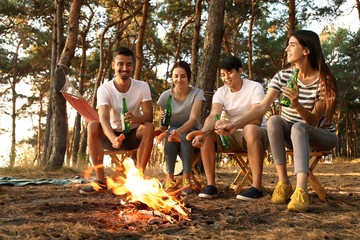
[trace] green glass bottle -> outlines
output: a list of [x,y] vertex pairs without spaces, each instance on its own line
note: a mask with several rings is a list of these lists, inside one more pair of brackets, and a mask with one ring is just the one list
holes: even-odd
[[[291,78],[290,78],[286,84],[286,88],[287,87],[291,88],[295,90],[296,89],[295,86],[294,82],[298,82],[297,81],[299,70],[298,68],[295,68],[295,71]],[[283,106],[289,107],[291,104],[291,100],[283,95],[282,96],[282,97],[280,101],[280,104]]]
[[171,103],[172,97],[170,94],[169,97],[168,97],[166,105],[164,109],[164,116],[161,122],[161,126],[163,126],[168,127],[170,124],[170,120],[172,112]]
[[[219,135],[221,143],[222,148],[225,149],[226,149],[230,147],[230,141],[228,137],[227,136]],[[220,120],[220,118],[218,114],[216,114],[216,120]]]
[[125,121],[125,114],[128,112],[125,98],[123,98],[123,104],[121,113],[121,117],[122,131],[123,133],[127,133],[131,131],[130,124],[130,123]]

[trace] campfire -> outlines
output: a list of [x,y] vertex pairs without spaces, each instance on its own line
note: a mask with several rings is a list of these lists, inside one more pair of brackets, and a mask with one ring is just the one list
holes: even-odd
[[[135,167],[134,162],[130,157],[123,160],[123,168],[124,177],[119,176],[117,179],[107,178],[107,183],[109,190],[110,188],[115,195],[126,195],[126,202],[120,202],[124,205],[132,203],[134,207],[131,211],[136,211],[136,214],[141,214],[147,216],[159,217],[169,222],[173,223],[179,220],[184,219],[189,220],[189,211],[185,207],[182,199],[175,195],[165,192],[160,182],[156,178],[148,179],[144,179],[143,173]],[[126,219],[126,213],[122,212],[119,214]],[[144,209],[139,209],[144,203],[147,207]],[[142,204],[138,204],[140,201]]]

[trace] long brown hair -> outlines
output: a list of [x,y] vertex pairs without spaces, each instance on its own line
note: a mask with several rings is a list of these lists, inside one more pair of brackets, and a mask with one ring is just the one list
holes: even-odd
[[316,125],[318,124],[322,117],[324,117],[324,122],[325,126],[329,125],[332,119],[332,117],[335,111],[335,107],[337,92],[337,85],[335,76],[332,73],[325,62],[322,52],[319,36],[315,32],[307,30],[299,30],[292,33],[291,36],[295,37],[304,48],[308,48],[310,53],[308,55],[310,63],[313,69],[320,71],[319,80],[320,98],[318,99],[320,102],[320,111],[317,112],[321,113],[316,117]]

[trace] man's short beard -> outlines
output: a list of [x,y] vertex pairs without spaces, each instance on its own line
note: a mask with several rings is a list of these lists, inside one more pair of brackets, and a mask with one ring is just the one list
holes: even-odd
[[126,80],[130,78],[129,74],[128,76],[129,72],[125,72],[126,76],[123,76],[123,72],[119,72],[120,77],[122,80]]

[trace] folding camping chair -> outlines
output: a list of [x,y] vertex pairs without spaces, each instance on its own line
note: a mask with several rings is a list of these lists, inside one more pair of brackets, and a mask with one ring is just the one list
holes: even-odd
[[[99,116],[97,111],[89,105],[89,104],[86,100],[74,86],[67,79],[66,81],[61,91],[60,91],[64,97],[74,109],[76,109],[79,114],[88,122],[95,121],[99,121]],[[126,157],[130,157],[132,154],[136,152],[136,149],[132,150],[106,150],[105,148],[104,155],[109,155],[117,169],[113,175],[113,179],[119,176],[119,174],[123,172],[122,166],[122,162]]]
[[[195,150],[194,153],[192,164],[192,166],[190,176],[194,183],[194,185],[193,187],[195,191],[201,192],[203,188],[207,187],[206,186],[204,182],[196,168],[197,162],[201,159],[201,155],[199,150]],[[183,178],[186,176],[182,175],[176,182],[175,186],[173,187],[178,187],[182,184]]]

